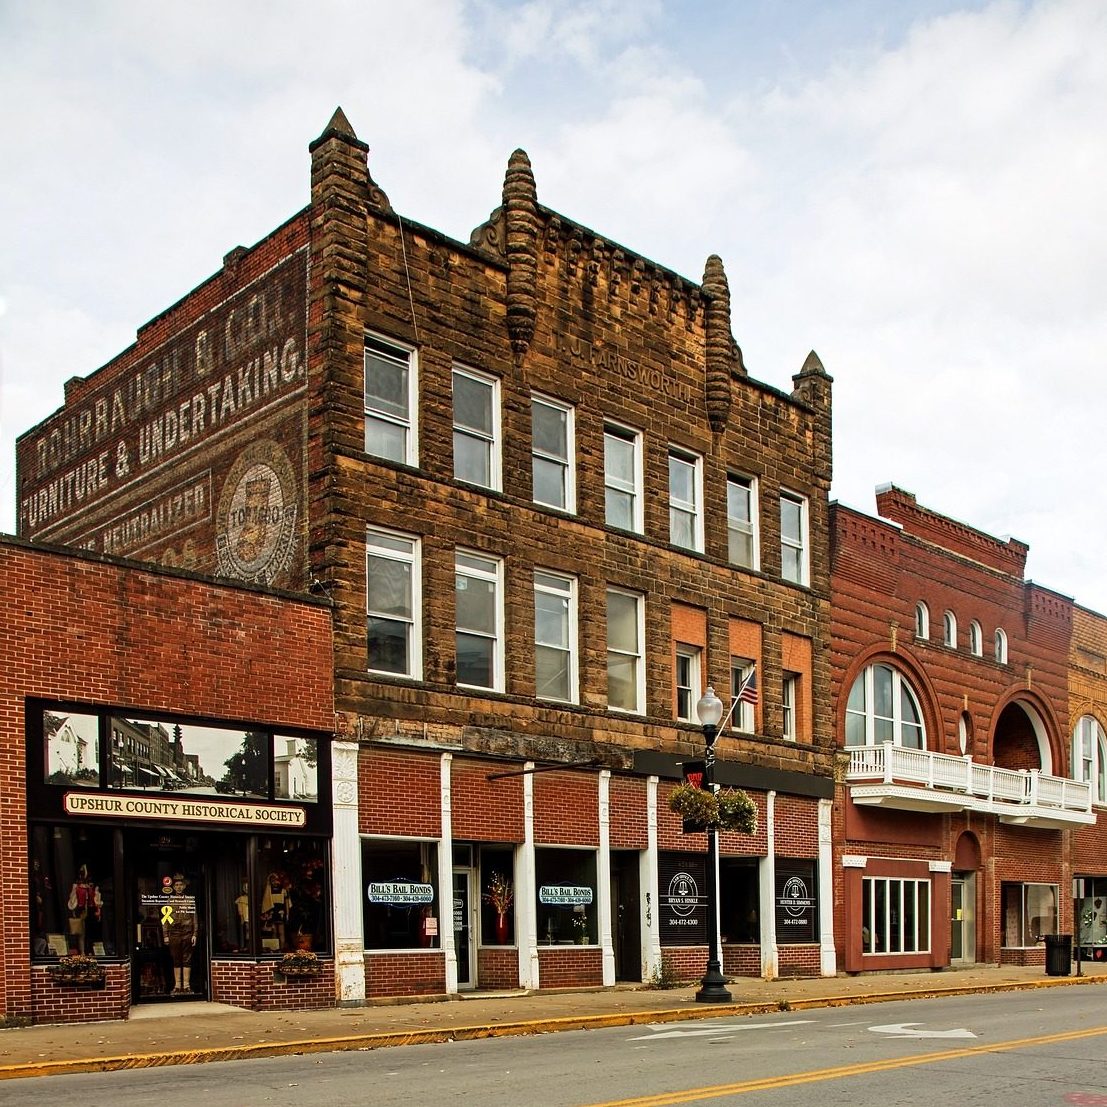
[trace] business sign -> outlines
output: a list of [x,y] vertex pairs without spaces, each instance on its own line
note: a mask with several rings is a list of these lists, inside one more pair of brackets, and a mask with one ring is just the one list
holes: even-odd
[[660,936],[663,945],[694,945],[707,943],[707,930],[706,868],[704,856],[674,855],[662,855],[659,859]]
[[236,801],[224,801],[202,798],[187,798],[165,799],[149,797],[137,797],[98,792],[65,792],[62,803],[67,814],[117,818],[133,818],[187,822],[216,822],[286,828],[297,828],[306,826],[306,810],[302,807],[282,806]]
[[373,882],[368,885],[368,899],[370,903],[407,907],[434,903],[433,885],[428,884],[400,881],[392,882]]
[[817,941],[817,897],[813,863],[802,867],[796,866],[786,869],[778,868],[776,876],[776,930],[778,942],[786,944],[812,943]]
[[539,889],[539,902],[544,905],[570,907],[591,905],[593,901],[593,891],[590,887],[567,885],[542,885]]

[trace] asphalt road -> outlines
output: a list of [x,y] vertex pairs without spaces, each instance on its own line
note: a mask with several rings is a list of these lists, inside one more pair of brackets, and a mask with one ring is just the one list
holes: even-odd
[[639,1107],[689,1103],[834,1107],[838,1105],[956,1102],[958,1106],[1107,1107],[1107,989],[1107,985],[954,997],[659,1025],[296,1057],[12,1081],[0,1084],[0,1104],[50,1103],[51,1107],[140,1107],[186,1103],[193,1107],[421,1105],[493,1104],[499,1107]]

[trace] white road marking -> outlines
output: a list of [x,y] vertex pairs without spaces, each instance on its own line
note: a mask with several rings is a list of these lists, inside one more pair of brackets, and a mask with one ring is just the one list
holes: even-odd
[[902,1023],[900,1024],[888,1024],[868,1027],[870,1031],[880,1033],[899,1038],[963,1039],[977,1037],[974,1033],[965,1028],[960,1028],[941,1031],[910,1029],[922,1025],[918,1023]]
[[627,1039],[629,1041],[656,1041],[664,1039],[698,1036],[717,1036],[721,1033],[761,1029],[774,1029],[807,1024],[816,1020],[791,1020],[786,1022],[729,1024],[722,1025],[716,1024],[706,1028],[692,1030],[676,1029],[662,1029],[666,1024],[648,1027],[654,1034]]

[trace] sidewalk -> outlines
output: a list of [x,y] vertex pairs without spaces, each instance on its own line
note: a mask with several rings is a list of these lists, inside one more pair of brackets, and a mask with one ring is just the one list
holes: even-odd
[[735,1001],[730,1005],[697,1004],[694,987],[660,991],[625,985],[614,989],[562,992],[477,994],[460,999],[379,1003],[370,1006],[319,1011],[259,1013],[223,1005],[196,1002],[133,1008],[130,1020],[0,1029],[0,1079],[219,1061],[298,1053],[372,1049],[387,1046],[674,1021],[730,1015],[1005,990],[1107,983],[1107,963],[1084,964],[1084,976],[1048,977],[1043,968],[985,966],[934,973],[893,973],[862,976],[768,981],[738,977],[728,985]]

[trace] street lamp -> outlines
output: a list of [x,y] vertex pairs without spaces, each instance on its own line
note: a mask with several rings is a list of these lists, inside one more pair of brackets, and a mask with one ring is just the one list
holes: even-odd
[[[707,829],[707,924],[708,954],[706,970],[695,998],[697,1002],[732,1002],[732,996],[726,987],[726,981],[722,973],[719,951],[717,864],[717,828],[710,825]],[[714,746],[724,706],[712,687],[708,687],[696,705],[697,716],[702,727],[705,743],[704,788],[714,792],[714,769],[715,759]]]

